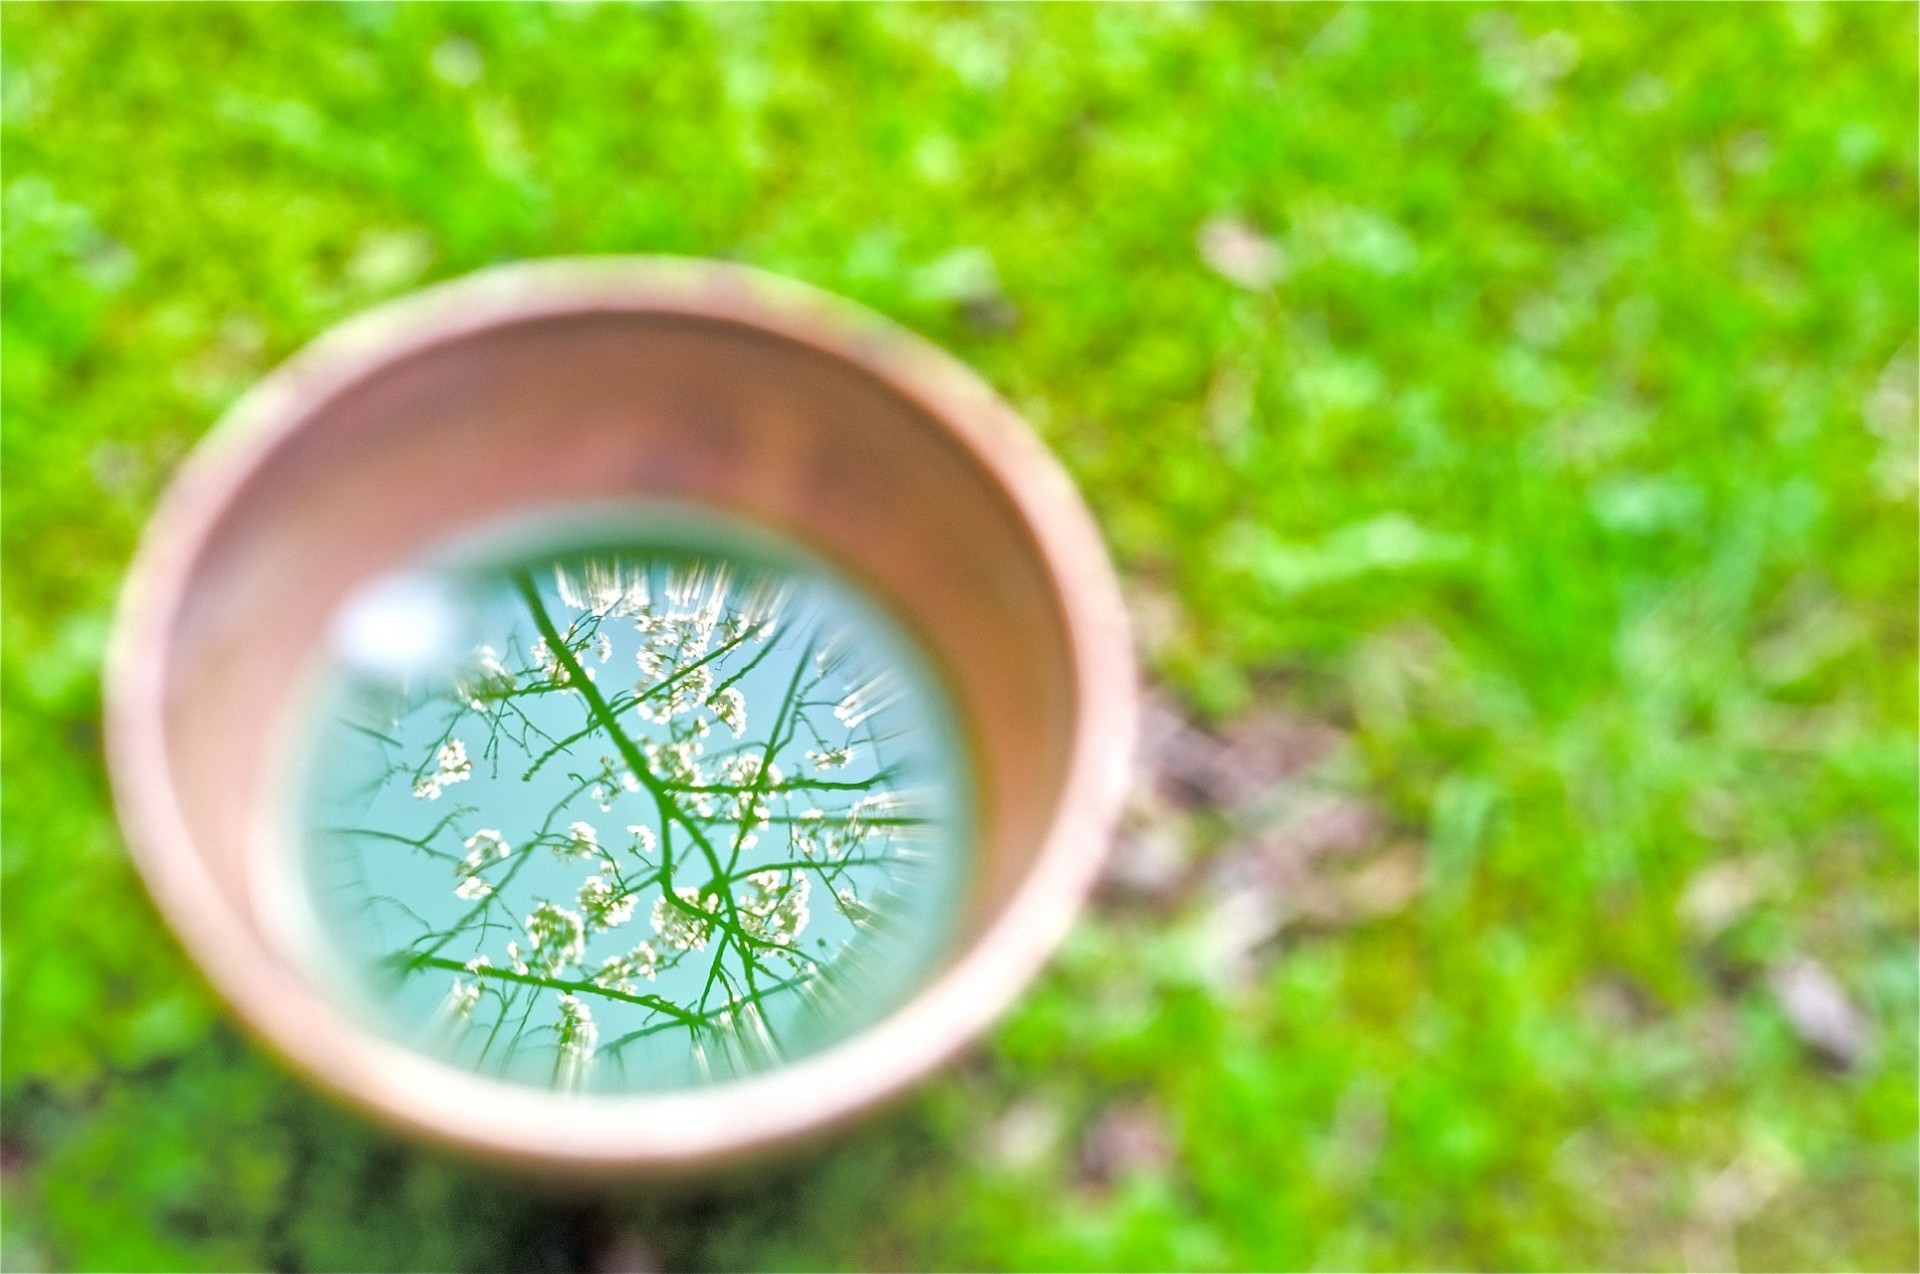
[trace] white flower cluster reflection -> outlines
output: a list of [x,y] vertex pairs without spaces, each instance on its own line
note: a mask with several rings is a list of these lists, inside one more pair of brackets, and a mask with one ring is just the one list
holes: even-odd
[[[876,925],[895,872],[913,859],[914,809],[874,720],[897,696],[888,670],[861,663],[842,638],[789,606],[789,593],[770,579],[742,577],[718,564],[597,559],[556,566],[550,584],[526,571],[514,577],[527,622],[475,649],[448,692],[407,708],[446,713],[430,753],[417,767],[391,771],[423,807],[464,782],[478,805],[456,807],[413,845],[446,862],[458,919],[426,927],[391,960],[408,974],[448,976],[442,1017],[467,1031],[546,1039],[556,1085],[576,1085],[629,1041],[662,1030],[686,1029],[697,1052],[749,1042],[778,1053],[766,1010],[775,997],[820,997],[851,937]],[[503,781],[548,794],[557,773],[569,781],[558,804],[502,793]],[[841,919],[835,942],[810,938],[820,905]],[[563,731],[529,708],[533,700],[562,705],[573,724]]]

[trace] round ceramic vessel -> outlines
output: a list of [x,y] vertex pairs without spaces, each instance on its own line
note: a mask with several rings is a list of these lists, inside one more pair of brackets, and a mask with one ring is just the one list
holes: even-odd
[[[1132,656],[1114,573],[1093,523],[1069,481],[1015,413],[950,356],[864,310],[801,285],[728,264],[666,259],[598,257],[500,267],[401,299],[331,331],[265,380],[231,412],[175,480],[143,540],[122,600],[107,669],[107,742],[115,797],[130,846],[156,902],[210,982],[261,1039],[326,1088],[401,1128],[506,1160],[574,1171],[671,1170],[736,1158],[816,1133],[898,1092],[963,1047],[1016,997],[1062,938],[1101,866],[1125,784],[1136,707]],[[980,844],[956,944],[924,986],[881,1022],[825,1050],[750,1078],[655,1094],[563,1094],[478,1076],[383,1038],[317,992],[293,969],[254,898],[291,851],[270,808],[275,764],[334,608],[360,583],[406,564],[446,538],[531,511],[610,501],[687,501],[743,517],[824,555],[865,583],[910,627],[944,674],[974,748]]]

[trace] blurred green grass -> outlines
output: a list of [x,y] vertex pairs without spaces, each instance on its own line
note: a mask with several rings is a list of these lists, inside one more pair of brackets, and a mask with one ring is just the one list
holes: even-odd
[[[4,1262],[9,1268],[574,1269],[614,1238],[691,1267],[1914,1267],[1916,1263],[1916,20],[1912,5],[1695,8],[159,6],[0,11],[4,468]],[[246,384],[336,319],[419,283],[524,256],[632,251],[728,256],[851,295],[943,343],[982,370],[1042,431],[1086,489],[1139,602],[1152,668],[1210,717],[1271,704],[1344,731],[1340,779],[1422,854],[1422,896],[1394,915],[1286,935],[1239,991],[1197,975],[1187,953],[1210,918],[1198,902],[1109,902],[982,1052],[877,1124],[762,1179],[671,1195],[556,1196],[396,1143],[315,1099],[226,1026],[141,897],[108,810],[98,742],[98,659],[119,575],[171,466]],[[1764,971],[1802,955],[1829,967],[1873,1024],[1875,1044],[1850,1074],[1819,1067],[1797,1041]],[[1196,237],[1217,218],[1272,239],[1274,282],[1243,288],[1207,268]],[[1112,1173],[1088,1165],[1112,1112],[1147,1110],[1157,1131]],[[1718,867],[1747,892],[1718,926],[1688,924],[1682,900]]]

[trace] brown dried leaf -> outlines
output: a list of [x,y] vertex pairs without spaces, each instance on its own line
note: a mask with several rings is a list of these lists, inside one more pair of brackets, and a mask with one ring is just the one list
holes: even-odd
[[1249,986],[1258,969],[1260,951],[1292,923],[1343,927],[1395,913],[1416,898],[1424,884],[1422,849],[1412,842],[1395,843],[1371,855],[1364,853],[1379,842],[1385,824],[1369,804],[1352,797],[1323,793],[1294,802],[1285,815],[1259,835],[1231,845],[1212,860],[1208,876],[1213,900],[1199,922],[1195,952],[1203,979],[1220,991],[1233,992]]
[[1131,628],[1144,655],[1150,659],[1186,640],[1189,621],[1184,605],[1175,592],[1159,583],[1136,576],[1125,582],[1124,601]]
[[1011,1171],[1022,1171],[1038,1165],[1054,1152],[1064,1128],[1061,1113],[1056,1103],[1037,1097],[1028,1097],[1017,1103],[984,1128],[980,1148],[981,1157],[994,1166]]
[[664,1266],[658,1255],[640,1234],[633,1230],[622,1230],[614,1235],[611,1241],[595,1255],[592,1268],[600,1274],[660,1274]]
[[1151,690],[1143,699],[1139,761],[1141,782],[1179,803],[1232,808],[1250,803],[1332,754],[1345,738],[1344,732],[1325,723],[1312,721],[1273,707],[1260,707],[1235,721],[1216,736],[1191,723],[1164,693]]
[[1200,980],[1218,994],[1234,995],[1251,986],[1259,966],[1255,956],[1283,930],[1289,916],[1274,889],[1251,886],[1219,890],[1193,929],[1193,958]]
[[1096,1119],[1082,1141],[1080,1160],[1081,1178],[1087,1183],[1101,1186],[1132,1177],[1164,1171],[1176,1161],[1176,1145],[1159,1106],[1148,1101],[1136,1101],[1110,1108]]
[[1151,789],[1136,791],[1123,815],[1107,870],[1106,883],[1122,893],[1164,902],[1178,894],[1189,876],[1191,861],[1191,830],[1187,818]]
[[1708,865],[1693,876],[1684,889],[1677,905],[1680,918],[1690,931],[1702,939],[1711,939],[1743,916],[1765,895],[1769,882],[1763,865],[1752,859],[1723,859]]
[[1423,856],[1417,844],[1404,843],[1392,846],[1340,880],[1340,923],[1351,924],[1383,918],[1401,912],[1419,896],[1425,880]]
[[1280,278],[1285,268],[1285,256],[1279,245],[1246,221],[1228,216],[1218,216],[1207,221],[1200,228],[1196,239],[1200,255],[1213,272],[1242,288],[1255,291],[1264,290]]
[[1870,1024],[1836,978],[1816,960],[1800,956],[1776,966],[1768,975],[1769,985],[1780,1008],[1803,1043],[1835,1067],[1846,1071],[1859,1063],[1869,1044]]
[[1346,739],[1346,732],[1324,722],[1311,720],[1275,707],[1261,706],[1231,722],[1219,736],[1221,751],[1206,774],[1209,794],[1216,804],[1229,808],[1249,803],[1330,757]]

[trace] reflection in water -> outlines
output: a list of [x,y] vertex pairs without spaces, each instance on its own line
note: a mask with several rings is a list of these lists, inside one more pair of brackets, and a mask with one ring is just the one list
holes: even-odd
[[898,627],[835,574],[717,526],[705,552],[688,552],[684,540],[459,563],[378,583],[350,602],[334,631],[318,729],[304,751],[301,844],[317,974],[370,1009],[387,1032],[475,1071],[533,1084],[612,1091],[673,1088],[744,1074],[824,1046],[872,1022],[908,995],[943,949],[964,890],[971,799],[963,747],[944,691]]

